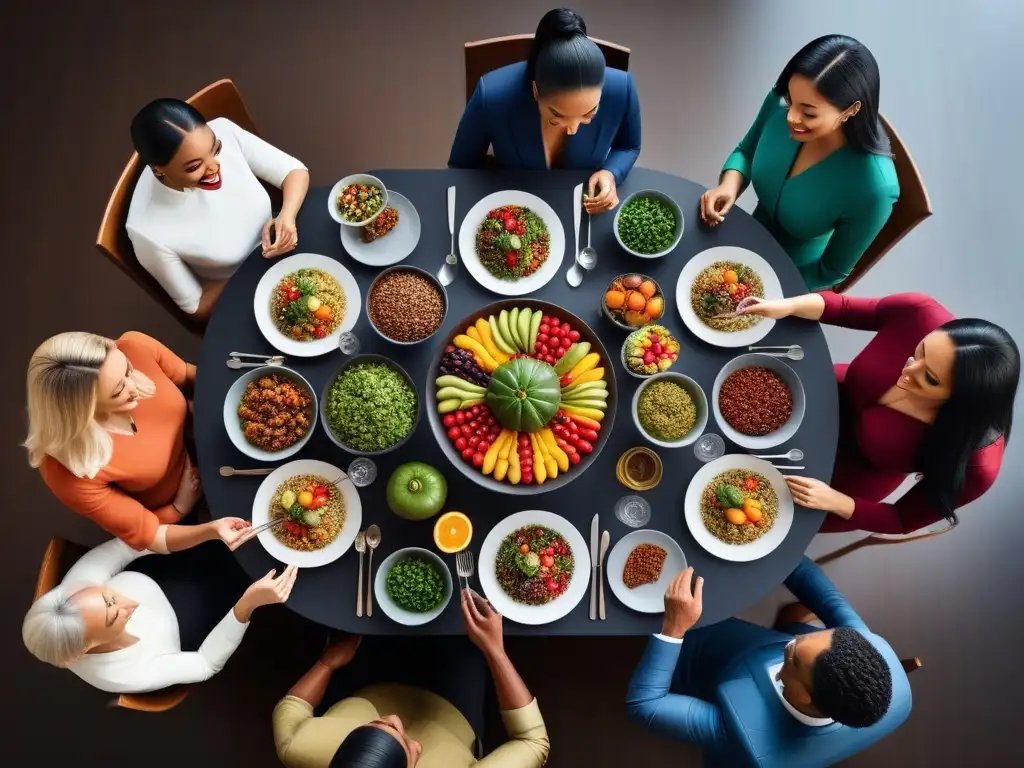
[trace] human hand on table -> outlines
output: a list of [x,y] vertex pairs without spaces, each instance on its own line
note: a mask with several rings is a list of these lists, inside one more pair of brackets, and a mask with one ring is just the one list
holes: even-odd
[[588,215],[595,215],[614,209],[618,204],[617,189],[614,175],[605,169],[593,174],[589,179],[587,193],[584,197],[583,205]]
[[753,296],[746,298],[748,305],[739,310],[738,314],[743,315],[752,315],[774,319],[782,319],[788,317],[792,314],[792,307],[787,299],[773,300],[767,300]]
[[699,576],[691,593],[691,588],[694,571],[692,565],[679,574],[668,587],[665,597],[665,615],[661,634],[669,637],[680,638],[698,621],[702,613],[702,595],[704,579]]
[[282,603],[286,602],[291,593],[297,574],[297,567],[289,564],[279,576],[275,576],[277,570],[273,569],[263,577],[248,587],[234,608],[235,617],[242,623],[247,623],[253,610],[261,606]]
[[329,639],[327,644],[320,658],[320,662],[332,671],[337,671],[351,662],[362,642],[362,636],[356,635],[348,635],[342,638],[334,640]]
[[186,453],[186,465],[179,483],[177,492],[171,504],[182,517],[186,517],[193,509],[196,503],[202,496],[202,486],[198,471],[192,463]]
[[225,517],[205,524],[213,531],[214,535],[233,551],[237,549],[252,538],[254,530],[249,521],[235,517]]
[[[264,258],[273,258],[294,249],[298,245],[297,229],[294,216],[282,212],[275,218],[267,222],[264,226],[262,234],[262,249]],[[274,241],[271,243],[271,227],[274,231]]]
[[703,222],[713,227],[723,222],[724,218],[734,205],[738,196],[738,192],[732,184],[723,182],[717,186],[706,191],[700,198],[700,214]]
[[853,514],[855,507],[855,500],[851,497],[836,490],[827,484],[817,479],[799,476],[785,475],[785,479],[795,502],[806,508],[833,513],[845,519],[849,519]]
[[495,655],[503,653],[503,634],[502,617],[487,600],[471,590],[463,589],[461,593],[461,608],[466,631],[469,638],[485,655]]

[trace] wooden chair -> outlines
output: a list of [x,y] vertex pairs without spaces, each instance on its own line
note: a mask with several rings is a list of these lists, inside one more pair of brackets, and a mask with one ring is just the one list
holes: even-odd
[[[468,103],[481,77],[492,70],[527,59],[534,36],[533,34],[519,34],[464,43],[466,82],[466,99]],[[631,49],[607,41],[591,38],[604,53],[607,66],[627,72]]]
[[[82,546],[55,536],[47,545],[37,579],[34,596],[35,601],[57,586],[72,564],[80,558],[88,549]],[[172,709],[183,701],[188,694],[189,686],[179,685],[158,691],[136,694],[122,694],[109,702],[109,706],[119,708],[147,712],[162,712]]]
[[909,152],[891,123],[884,116],[878,115],[882,125],[889,137],[900,190],[899,198],[894,205],[889,219],[858,261],[850,275],[833,289],[837,292],[844,292],[852,286],[917,225],[932,215],[933,211],[923,180]]
[[[818,621],[818,617],[800,602],[793,602],[780,607],[772,627],[782,630],[796,623],[803,623],[807,624]],[[900,659],[904,671],[908,675],[922,667],[922,663],[919,657]]]
[[[97,248],[120,269],[140,286],[190,331],[201,336],[206,323],[181,311],[159,283],[138,262],[125,229],[125,224],[133,191],[143,168],[138,153],[133,153],[115,186],[107,205],[98,231],[96,243]],[[247,131],[258,135],[258,130],[235,85],[230,79],[222,79],[206,87],[186,100],[209,120],[219,117],[226,117]],[[268,187],[275,210],[280,204],[280,191],[272,187]]]

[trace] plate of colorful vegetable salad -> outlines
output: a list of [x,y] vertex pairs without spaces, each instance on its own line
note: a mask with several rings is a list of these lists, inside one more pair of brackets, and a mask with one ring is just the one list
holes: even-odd
[[550,623],[566,616],[579,604],[586,594],[590,579],[591,565],[586,543],[576,528],[566,519],[554,513],[538,510],[529,510],[513,514],[500,520],[489,533],[480,548],[478,573],[484,594],[498,612],[507,618],[520,624],[537,625]]
[[258,327],[269,343],[286,355],[298,357],[314,357],[337,350],[339,336],[355,326],[361,310],[361,294],[354,277],[348,269],[332,258],[314,253],[299,253],[277,261],[264,273],[254,293],[254,311]]
[[516,296],[530,293],[544,286],[559,270],[565,250],[565,234],[559,219],[551,207],[539,197],[519,190],[505,190],[486,196],[474,205],[463,220],[459,234],[459,249],[467,271],[485,288],[501,295]]

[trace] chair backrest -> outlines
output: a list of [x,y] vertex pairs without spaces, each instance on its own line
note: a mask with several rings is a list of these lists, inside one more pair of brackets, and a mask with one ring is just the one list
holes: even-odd
[[[507,65],[526,60],[529,54],[534,34],[519,34],[464,43],[466,82],[466,101],[470,100],[480,78],[489,72]],[[604,53],[607,66],[628,72],[630,49],[611,42],[591,38]]]
[[[96,245],[100,251],[192,332],[201,335],[205,324],[196,318],[181,311],[159,283],[139,264],[125,229],[125,225],[133,191],[143,168],[138,154],[133,152],[110,197],[97,234]],[[258,135],[258,130],[235,85],[230,79],[222,79],[204,88],[186,100],[209,120],[219,117],[226,117],[247,131]]]
[[[82,546],[55,536],[49,542],[44,553],[37,579],[33,600],[37,600],[58,585],[72,564],[88,550]],[[123,694],[110,701],[110,706],[146,712],[159,712],[166,711],[178,705],[188,695],[189,687],[185,685],[176,685],[162,690],[139,694]]]
[[909,152],[890,122],[883,115],[878,116],[890,140],[895,168],[901,192],[888,220],[858,261],[850,275],[833,290],[843,292],[851,287],[892,248],[915,227],[934,213],[922,178]]

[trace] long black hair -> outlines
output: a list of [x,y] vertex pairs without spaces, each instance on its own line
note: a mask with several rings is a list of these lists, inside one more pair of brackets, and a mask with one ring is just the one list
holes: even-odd
[[585,22],[576,11],[566,8],[557,8],[545,14],[538,25],[527,62],[527,82],[536,83],[538,94],[542,96],[557,92],[574,91],[603,85],[605,73],[605,58],[598,45],[588,38]]
[[200,112],[184,101],[168,98],[161,98],[151,102],[141,109],[132,120],[130,131],[135,150],[146,165],[161,166],[169,162],[178,150],[186,133],[206,124],[206,120]]
[[408,764],[408,756],[404,747],[393,735],[379,728],[369,725],[365,725],[351,731],[338,748],[328,768],[406,768]]
[[841,112],[859,101],[862,108],[842,125],[848,144],[864,152],[891,156],[890,141],[879,120],[880,74],[876,60],[867,47],[855,39],[844,35],[833,34],[817,38],[800,49],[787,64],[777,80],[774,90],[780,97],[788,99],[789,81],[794,74],[800,74],[810,80],[825,99]]
[[917,462],[924,476],[921,483],[927,497],[954,526],[958,521],[955,511],[958,498],[964,486],[967,467],[973,452],[995,441],[1001,435],[1007,444],[1011,433],[1014,401],[1020,378],[1020,356],[1016,343],[1002,327],[981,319],[966,318],[949,321],[938,329],[947,332],[956,347],[951,397],[941,408],[918,450]]

